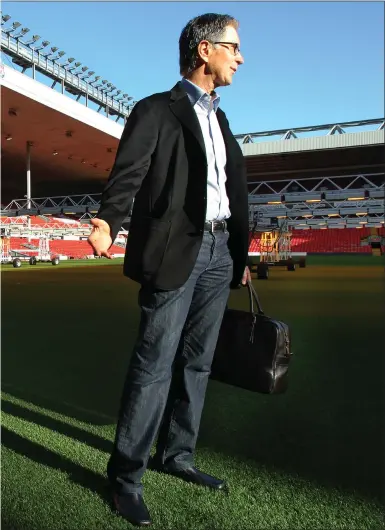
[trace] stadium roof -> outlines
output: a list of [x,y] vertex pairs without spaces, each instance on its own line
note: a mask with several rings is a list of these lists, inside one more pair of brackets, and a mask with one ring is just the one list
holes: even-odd
[[[101,192],[112,167],[123,126],[90,108],[16,70],[3,65],[3,74],[1,79],[2,113],[2,142],[3,148],[2,175],[2,203],[24,196],[26,188],[26,142],[32,142],[31,153],[32,197],[42,197],[54,195]],[[351,175],[355,173],[370,173],[383,172],[384,156],[383,152],[384,130],[380,130],[318,136],[307,138],[295,138],[301,130],[291,129],[284,139],[252,143],[253,137],[261,136],[265,138],[284,131],[269,131],[247,135],[238,135],[240,139],[249,136],[248,143],[240,145],[245,155],[249,183],[265,180],[311,176]],[[316,126],[302,129],[316,131],[327,126]],[[340,133],[343,125],[328,125]],[[368,120],[374,124],[380,124],[382,120]]]
[[109,119],[17,71],[3,65],[4,76],[1,80],[2,107],[1,111],[2,133],[2,153],[3,195],[10,199],[14,198],[26,189],[26,162],[27,142],[31,142],[32,193],[62,190],[72,193],[83,188],[85,193],[103,185],[113,164],[118,143],[123,127]]

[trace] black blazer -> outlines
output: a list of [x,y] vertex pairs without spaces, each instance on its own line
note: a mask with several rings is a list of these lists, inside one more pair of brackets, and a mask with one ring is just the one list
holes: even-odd
[[[114,165],[102,196],[101,205],[97,217],[106,221],[110,226],[114,240],[135,196],[124,264],[124,275],[143,284],[149,282],[157,289],[172,290],[181,287],[188,279],[195,264],[203,236],[207,198],[207,165],[204,142],[198,118],[180,82],[171,91],[155,94],[142,100],[136,104],[126,123],[118,148]],[[229,239],[228,245],[234,264],[234,272],[231,287],[238,287],[247,261],[248,249],[248,195],[243,154],[229,127],[225,114],[218,108],[217,117],[225,143],[227,156],[226,173],[227,177],[226,186],[231,216],[228,221]]]

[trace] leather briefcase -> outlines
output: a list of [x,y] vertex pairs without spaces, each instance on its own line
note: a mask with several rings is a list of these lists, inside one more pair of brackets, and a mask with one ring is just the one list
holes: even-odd
[[[291,339],[289,327],[284,323],[266,316],[262,310],[257,294],[252,284],[247,282],[250,301],[250,311],[226,309],[220,331],[212,365],[210,378],[237,387],[259,393],[276,394],[285,392],[288,385],[288,370],[291,357]],[[254,301],[258,310],[254,311]]]

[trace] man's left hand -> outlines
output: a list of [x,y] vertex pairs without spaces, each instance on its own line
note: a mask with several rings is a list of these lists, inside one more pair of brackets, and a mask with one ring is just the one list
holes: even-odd
[[244,272],[241,283],[245,286],[247,283],[247,282],[251,281],[251,276],[250,271],[248,266],[246,266]]

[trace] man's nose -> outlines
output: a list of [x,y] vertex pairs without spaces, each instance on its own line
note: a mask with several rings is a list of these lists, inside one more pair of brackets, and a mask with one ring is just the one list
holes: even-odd
[[244,59],[242,55],[240,54],[242,53],[238,53],[236,57],[236,61],[239,65],[244,63]]

